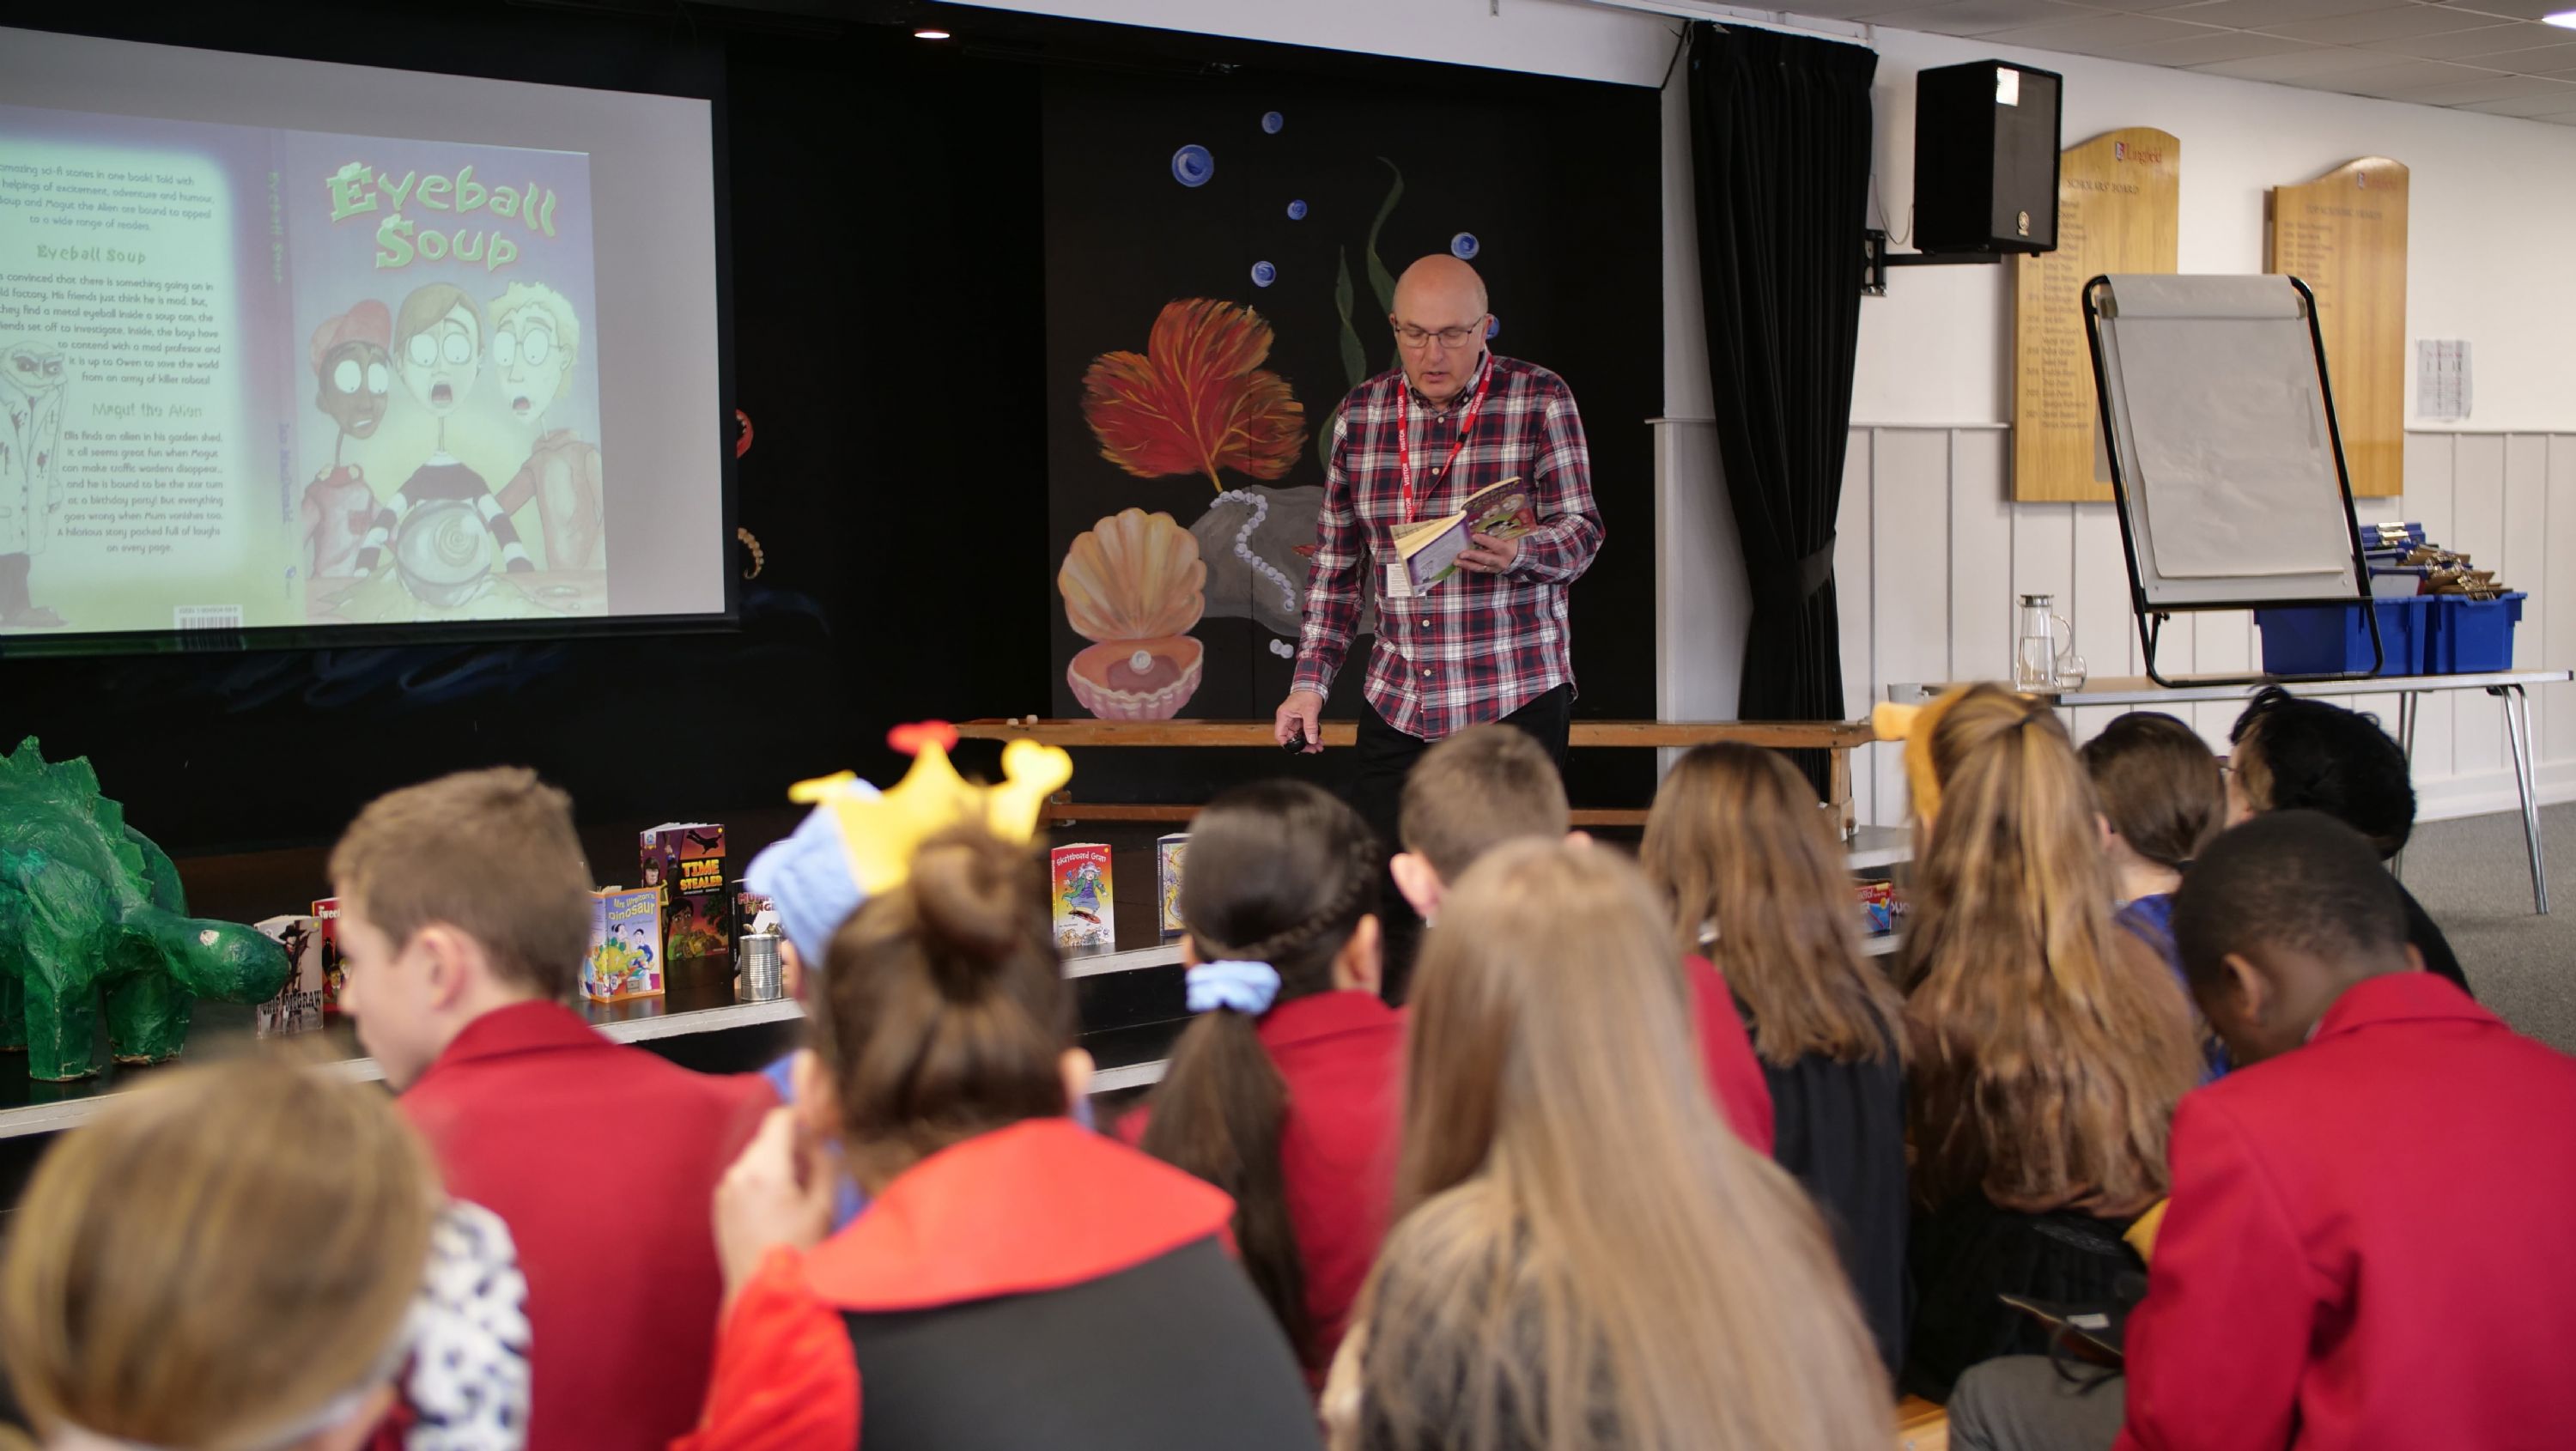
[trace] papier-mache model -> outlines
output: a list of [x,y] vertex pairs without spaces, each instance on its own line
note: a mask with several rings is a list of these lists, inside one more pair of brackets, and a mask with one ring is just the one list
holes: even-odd
[[103,1006],[112,1053],[118,1062],[151,1063],[174,1058],[184,1049],[196,996],[252,1005],[276,996],[290,967],[281,945],[250,926],[189,917],[176,869],[161,849],[126,824],[120,804],[102,795],[95,772],[84,757],[48,764],[31,736],[12,753],[0,755],[0,1048],[26,1051],[30,1077],[50,1081],[78,1080],[100,1070],[92,1048]]

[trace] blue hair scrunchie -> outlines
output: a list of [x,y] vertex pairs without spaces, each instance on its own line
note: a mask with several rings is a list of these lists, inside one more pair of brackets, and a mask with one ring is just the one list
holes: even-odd
[[1187,1008],[1193,1015],[1227,1007],[1252,1018],[1265,1013],[1277,997],[1282,982],[1277,970],[1267,963],[1228,960],[1203,963],[1189,968],[1186,974]]

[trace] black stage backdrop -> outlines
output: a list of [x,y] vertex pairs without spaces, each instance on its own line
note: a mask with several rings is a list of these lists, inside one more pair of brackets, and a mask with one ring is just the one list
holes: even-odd
[[[1070,636],[1053,581],[1067,542],[1050,529],[1050,420],[1078,417],[1082,369],[1094,351],[1142,347],[1156,310],[1173,296],[1250,297],[1248,231],[1220,245],[1144,228],[1091,234],[1089,259],[1050,259],[1043,126],[1050,83],[1114,110],[1125,87],[1138,137],[1165,134],[1164,107],[1233,124],[1277,108],[1337,171],[1308,188],[1312,234],[1351,248],[1360,317],[1378,316],[1359,252],[1384,187],[1357,118],[1403,117],[1422,160],[1379,245],[1391,267],[1465,229],[1490,237],[1503,348],[1565,372],[1584,406],[1611,543],[1575,601],[1583,715],[1647,716],[1653,703],[1650,447],[1643,421],[1661,401],[1654,93],[942,7],[964,44],[915,42],[891,6],[850,5],[826,20],[775,8],[392,3],[368,7],[298,3],[0,5],[1,24],[354,63],[718,97],[736,396],[710,406],[709,427],[732,432],[732,407],[751,415],[756,442],[739,463],[738,520],[761,539],[767,565],[745,588],[738,633],[91,659],[0,657],[0,743],[40,735],[50,756],[87,755],[138,826],[179,856],[328,843],[362,802],[388,788],[466,766],[525,762],[572,791],[586,823],[782,817],[785,783],[847,766],[882,780],[903,764],[882,743],[893,723],[1049,711],[1062,690]],[[1329,256],[1280,244],[1265,303],[1298,295],[1270,367],[1287,369],[1314,427],[1344,389]],[[1277,753],[1189,752],[1130,762],[1090,752],[1079,787],[1093,798],[1200,800],[1225,779],[1290,767]],[[1132,503],[1197,519],[1215,491],[1204,479],[1134,480],[1101,462],[1104,514]],[[1652,780],[1643,752],[1577,769],[1578,800],[1641,800]],[[1268,714],[1285,666],[1204,692],[1191,713]],[[1098,331],[1053,338],[1048,266],[1066,266]],[[1321,482],[1311,445],[1283,484]],[[1372,370],[1387,363],[1383,326],[1364,330]],[[1483,181],[1520,194],[1478,203],[1463,189]],[[1261,645],[1239,617],[1234,651],[1239,664]],[[1330,754],[1292,768],[1333,777]]]
[[[1490,345],[1565,375],[1586,417],[1611,545],[1576,595],[1576,651],[1587,713],[1652,714],[1652,680],[1621,657],[1619,624],[1652,617],[1648,432],[1661,395],[1658,110],[1652,92],[1420,65],[1409,84],[1248,68],[1225,76],[1146,77],[1064,67],[1045,85],[1048,451],[1052,559],[1061,563],[1086,531],[1082,573],[1051,618],[1054,714],[1267,718],[1289,689],[1298,621],[1334,415],[1345,391],[1396,362],[1387,316],[1393,276],[1429,252],[1467,256],[1485,277],[1500,330]],[[1157,629],[1196,614],[1184,566],[1193,550],[1205,570],[1202,680],[1189,688],[1190,643],[1118,640],[1104,626]],[[1228,403],[1223,434],[1134,404],[1138,375]],[[1366,641],[1336,684],[1333,714],[1355,714]],[[1154,610],[1155,621],[1113,620],[1101,584]],[[1162,653],[1138,680],[1128,658]],[[1122,555],[1114,580],[1097,567]]]

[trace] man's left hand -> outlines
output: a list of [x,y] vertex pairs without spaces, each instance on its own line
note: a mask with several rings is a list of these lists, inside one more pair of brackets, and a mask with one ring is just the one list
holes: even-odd
[[1500,538],[1480,533],[1470,535],[1472,548],[1459,553],[1457,563],[1472,572],[1498,575],[1507,571],[1515,561],[1520,548],[1520,538]]

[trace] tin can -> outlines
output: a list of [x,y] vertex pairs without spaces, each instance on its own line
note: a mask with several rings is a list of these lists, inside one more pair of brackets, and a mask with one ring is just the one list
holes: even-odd
[[779,934],[773,931],[743,933],[738,941],[740,978],[739,991],[742,1001],[760,1002],[777,1000],[784,994],[783,971],[779,948]]

